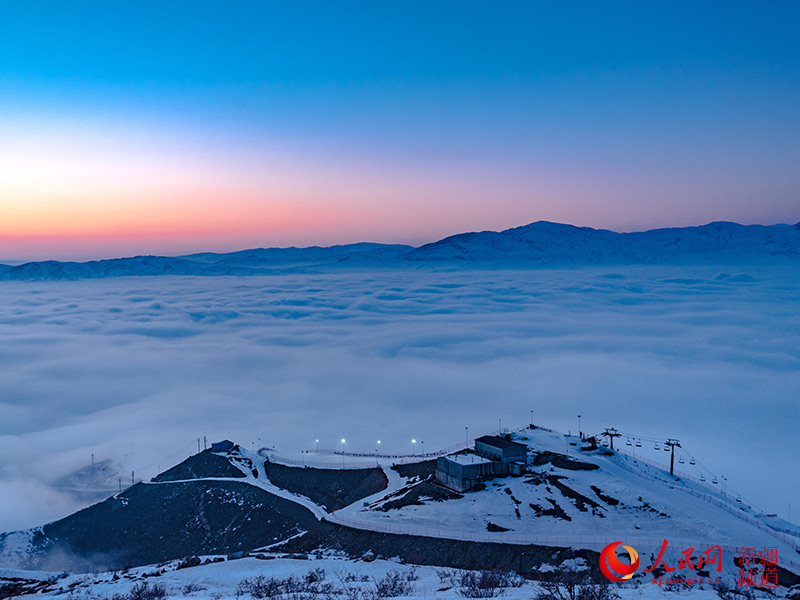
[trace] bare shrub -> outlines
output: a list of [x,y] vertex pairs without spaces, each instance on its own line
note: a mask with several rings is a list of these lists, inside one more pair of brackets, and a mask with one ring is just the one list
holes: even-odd
[[361,591],[366,600],[377,600],[402,596],[408,596],[414,593],[415,589],[414,581],[419,578],[413,570],[405,574],[395,570],[391,570],[379,579],[373,579],[373,583],[372,587]]
[[194,582],[190,582],[184,586],[181,590],[184,595],[192,595],[198,592],[203,591],[207,589],[206,587],[201,585]]
[[235,593],[237,598],[247,594],[256,599],[277,598],[283,593],[284,587],[282,581],[274,577],[267,578],[263,574],[256,577],[242,580],[237,586]]
[[607,583],[593,584],[587,572],[565,569],[561,569],[551,573],[538,583],[540,589],[534,596],[534,600],[611,600],[619,597],[610,587]]
[[167,593],[165,585],[160,583],[150,584],[147,582],[141,582],[134,585],[127,594],[114,594],[111,600],[163,600],[167,598]]
[[469,571],[464,572],[458,579],[458,587],[457,591],[459,595],[465,598],[492,598],[503,594],[508,587],[517,587],[522,584],[520,578],[515,574],[505,571],[495,570]]
[[438,570],[437,568],[436,572],[440,583],[452,587],[456,587],[458,580],[458,572],[453,569],[444,569]]
[[291,600],[315,600],[320,597],[331,598],[337,595],[340,590],[335,589],[332,583],[325,581],[326,575],[324,569],[318,568],[310,571],[303,576],[297,577],[292,575],[284,579],[273,577],[268,578],[262,575],[242,580],[238,585],[235,591],[237,598],[247,594],[256,600],[285,598]]

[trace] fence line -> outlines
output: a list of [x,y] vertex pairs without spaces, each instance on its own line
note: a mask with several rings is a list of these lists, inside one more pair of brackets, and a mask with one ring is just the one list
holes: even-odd
[[379,456],[370,461],[349,461],[343,460],[346,454],[342,454],[343,458],[342,462],[328,461],[317,461],[305,458],[305,454],[300,460],[288,458],[273,452],[261,453],[261,456],[266,458],[271,462],[282,464],[288,466],[309,467],[334,470],[351,470],[358,469],[373,468],[381,466],[378,458],[393,458],[392,465],[399,464],[408,464],[416,462],[420,462],[420,456],[405,456],[393,457],[389,456],[385,457]]
[[300,460],[292,459],[281,456],[276,453],[264,453],[263,455],[271,462],[282,464],[287,466],[310,467],[335,470],[348,469],[346,470],[356,469],[373,468],[379,465],[377,460],[356,462],[352,461],[347,462],[343,460],[341,463],[307,460],[304,458]]
[[[667,472],[669,468],[666,464],[650,459],[644,456],[639,456],[624,449],[616,449],[613,451],[631,457],[635,460],[644,462],[663,471]],[[719,488],[709,483],[687,473],[683,470],[676,468],[675,472],[680,474],[679,476],[683,479],[689,480],[715,493],[718,493]],[[748,504],[748,508],[754,508],[752,505]],[[734,495],[741,497],[738,492]]]
[[[336,455],[397,459],[411,459],[411,461],[428,458],[433,458],[465,450],[473,446],[476,440],[472,438],[432,452],[426,452],[407,454],[395,454],[352,452],[328,448],[318,448],[306,450],[305,453],[309,454],[313,453],[317,454]],[[493,431],[485,435],[501,435],[511,433],[521,433],[524,431],[529,431],[529,427],[525,426],[514,430],[509,429],[497,430]],[[537,429],[555,433],[553,430],[543,427],[537,426]]]
[[[697,491],[673,481],[651,476],[638,470],[635,475],[666,485],[694,496],[723,509],[735,516],[783,541],[792,547],[795,551],[800,552],[800,545],[797,538],[776,529],[754,516],[747,513],[742,506],[735,505],[730,502],[721,500],[718,496]],[[623,463],[617,464],[634,473],[634,468],[630,465]],[[655,461],[641,459],[646,462],[663,470]],[[751,509],[750,505],[744,505]]]

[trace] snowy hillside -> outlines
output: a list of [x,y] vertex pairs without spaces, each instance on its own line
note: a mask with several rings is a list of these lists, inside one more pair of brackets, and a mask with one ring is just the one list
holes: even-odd
[[[401,597],[418,599],[461,600],[470,592],[469,584],[474,581],[470,572],[404,564],[395,559],[349,559],[338,552],[315,552],[308,555],[292,555],[265,552],[229,561],[223,556],[202,557],[202,564],[187,567],[185,561],[129,569],[119,572],[89,575],[0,569],[0,589],[5,585],[20,593],[36,593],[38,598],[54,598],[69,594],[68,598],[117,598],[123,600],[161,600],[176,598],[227,600],[262,597],[259,587],[274,586],[272,598],[303,598],[309,600],[375,600],[392,596],[375,594],[388,581],[395,581],[393,592],[402,592]],[[635,580],[626,584],[613,586],[613,590],[621,600],[657,600],[685,598],[688,591],[671,586],[669,590],[646,581]],[[484,597],[499,595],[509,600],[530,600],[545,591],[538,582],[507,576],[494,588],[472,589]],[[690,597],[696,600],[719,600],[712,585],[698,585],[691,589]],[[584,564],[574,561],[552,564],[552,568],[575,568],[579,574],[585,570]]]
[[462,233],[414,249],[410,246],[363,243],[326,247],[254,249],[228,253],[203,253],[177,257],[143,256],[80,263],[51,261],[33,262],[16,266],[0,265],[0,280],[62,280],[130,276],[175,275],[218,276],[320,272],[343,269],[363,269],[478,266],[526,268],[602,265],[658,264],[663,265],[755,263],[795,261],[800,259],[800,225],[745,226],[734,223],[716,222],[700,227],[669,228],[632,233],[622,233],[540,221],[500,232]]
[[682,548],[720,545],[731,550],[740,546],[778,546],[780,555],[800,565],[800,539],[772,530],[755,517],[756,512],[740,499],[714,492],[700,484],[669,473],[629,456],[600,447],[596,450],[582,450],[579,438],[572,436],[567,444],[563,435],[546,430],[536,429],[511,436],[529,447],[529,467],[524,476],[497,478],[486,483],[486,489],[458,494],[445,492],[431,481],[418,481],[395,476],[389,489],[368,499],[368,505],[358,503],[336,512],[332,520],[337,523],[399,534],[434,535],[458,539],[567,546],[601,549],[609,543],[621,539],[643,549],[658,550],[665,539]]
[[694,547],[699,553],[717,545],[722,549],[721,568],[727,575],[736,571],[734,560],[739,547],[775,548],[789,585],[800,581],[788,572],[800,572],[800,538],[769,528],[745,502],[668,473],[624,454],[582,446],[579,439],[538,428],[507,435],[528,447],[528,467],[522,477],[499,477],[486,481],[483,489],[458,494],[439,485],[432,478],[435,461],[374,456],[367,466],[342,464],[346,457],[320,454],[317,467],[291,466],[292,459],[266,451],[250,452],[236,445],[226,452],[203,451],[146,483],[137,484],[108,500],[59,521],[29,531],[0,535],[0,565],[17,568],[119,569],[125,564],[142,565],[198,554],[244,552],[265,546],[305,553],[321,548],[337,548],[355,557],[369,551],[418,563],[471,569],[487,563],[532,573],[556,556],[559,562],[578,557],[589,564],[588,571],[597,577],[596,553],[609,543],[621,540],[636,547],[644,557],[657,553],[664,540],[669,541],[664,560],[677,563],[683,550]]

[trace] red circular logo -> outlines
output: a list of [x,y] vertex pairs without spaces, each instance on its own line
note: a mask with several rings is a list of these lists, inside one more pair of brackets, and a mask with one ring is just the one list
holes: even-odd
[[605,547],[600,554],[599,565],[602,572],[608,579],[614,582],[623,582],[632,578],[639,565],[639,556],[635,549],[629,546],[622,546],[627,552],[631,564],[626,564],[620,561],[616,553],[616,548],[623,542],[614,542]]

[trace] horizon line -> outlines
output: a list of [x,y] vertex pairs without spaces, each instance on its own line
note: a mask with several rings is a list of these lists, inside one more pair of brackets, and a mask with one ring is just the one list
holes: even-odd
[[118,256],[108,256],[91,258],[85,257],[79,259],[63,258],[51,258],[27,260],[14,259],[10,260],[0,259],[0,265],[16,267],[29,264],[53,262],[86,264],[87,263],[151,257],[166,258],[187,258],[198,255],[207,254],[225,255],[256,250],[280,250],[321,248],[319,249],[337,248],[362,244],[371,244],[379,246],[407,246],[412,249],[416,249],[448,239],[462,235],[482,233],[501,233],[538,224],[550,224],[585,230],[602,231],[623,235],[665,230],[701,228],[716,224],[729,224],[744,227],[759,227],[800,226],[800,221],[793,223],[740,223],[736,221],[722,220],[715,220],[699,225],[672,226],[626,231],[618,231],[611,229],[594,227],[541,219],[520,225],[498,230],[489,229],[465,231],[446,235],[440,238],[417,245],[400,242],[383,242],[364,240],[327,245],[314,244],[302,246],[295,245],[285,246],[254,246],[225,251],[201,250],[194,252],[176,254],[140,253]]

